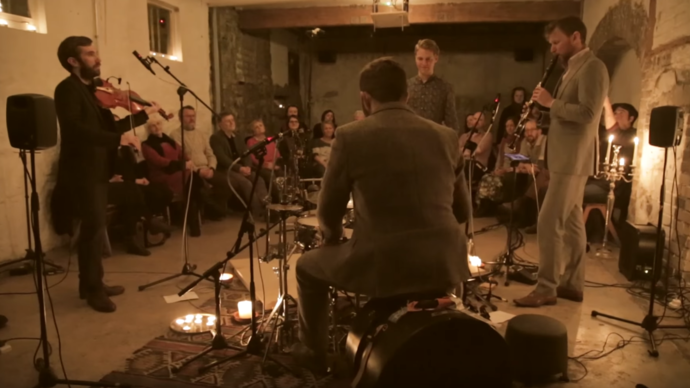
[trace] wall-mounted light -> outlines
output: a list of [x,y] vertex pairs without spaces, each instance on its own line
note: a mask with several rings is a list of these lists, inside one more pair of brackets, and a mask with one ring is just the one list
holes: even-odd
[[27,25],[27,30],[32,31],[36,31],[37,29],[34,25],[30,24]]
[[0,19],[0,26],[8,26],[8,21],[3,19]]
[[176,61],[177,60],[179,59],[175,56],[169,56],[168,59]]

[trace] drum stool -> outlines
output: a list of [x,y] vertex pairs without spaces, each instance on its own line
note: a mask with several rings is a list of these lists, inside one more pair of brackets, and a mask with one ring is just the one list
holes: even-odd
[[536,383],[549,380],[560,373],[562,381],[569,381],[567,376],[568,358],[568,350],[567,329],[561,322],[548,316],[532,314],[517,315],[509,321],[506,329],[505,338],[508,344],[513,375],[515,380],[528,384]]

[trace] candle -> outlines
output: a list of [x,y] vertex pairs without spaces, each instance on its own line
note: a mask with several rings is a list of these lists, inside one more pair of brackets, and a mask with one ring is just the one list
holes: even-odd
[[242,301],[238,302],[238,314],[240,319],[251,319],[252,313],[252,305],[251,301]]
[[632,163],[635,159],[637,147],[639,143],[639,139],[640,138],[636,137],[634,139],[634,150],[632,155],[631,164],[632,165],[634,164]]
[[614,138],[614,135],[610,135],[608,139],[608,144],[605,162],[605,164],[609,164],[611,148],[612,148],[612,142]]
[[620,166],[624,166],[625,165],[625,161],[624,158],[620,158],[619,160],[619,164]]

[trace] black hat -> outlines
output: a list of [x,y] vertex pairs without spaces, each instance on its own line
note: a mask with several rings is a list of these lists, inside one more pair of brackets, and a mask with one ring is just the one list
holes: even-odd
[[638,117],[638,112],[633,105],[632,105],[628,103],[614,103],[616,104],[612,104],[612,109],[614,112],[617,108],[621,108],[627,111],[628,111],[629,115],[635,118],[635,120],[633,120],[633,124],[639,116]]

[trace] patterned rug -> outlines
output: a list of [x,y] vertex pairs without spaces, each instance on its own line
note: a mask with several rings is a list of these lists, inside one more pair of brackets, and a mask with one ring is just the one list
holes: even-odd
[[[203,374],[198,374],[198,369],[212,362],[236,354],[236,350],[223,350],[211,352],[189,364],[176,373],[171,370],[209,347],[212,337],[211,333],[188,335],[169,330],[166,334],[152,340],[126,360],[124,370],[111,372],[102,379],[103,382],[125,384],[138,388],[171,388],[216,387],[249,388],[257,387],[294,388],[316,387],[333,388],[345,388],[350,386],[349,381],[337,380],[330,376],[318,378],[307,370],[297,366],[290,355],[271,352],[271,356],[292,369],[292,373],[268,360],[262,366],[262,357],[245,355],[216,367]],[[248,291],[240,282],[236,282],[222,292],[222,326],[224,336],[230,345],[241,347],[248,340],[250,332],[247,325],[236,325],[230,315],[236,311],[237,302],[248,298]],[[210,313],[214,312],[214,300],[212,298],[197,308],[203,312]]]

